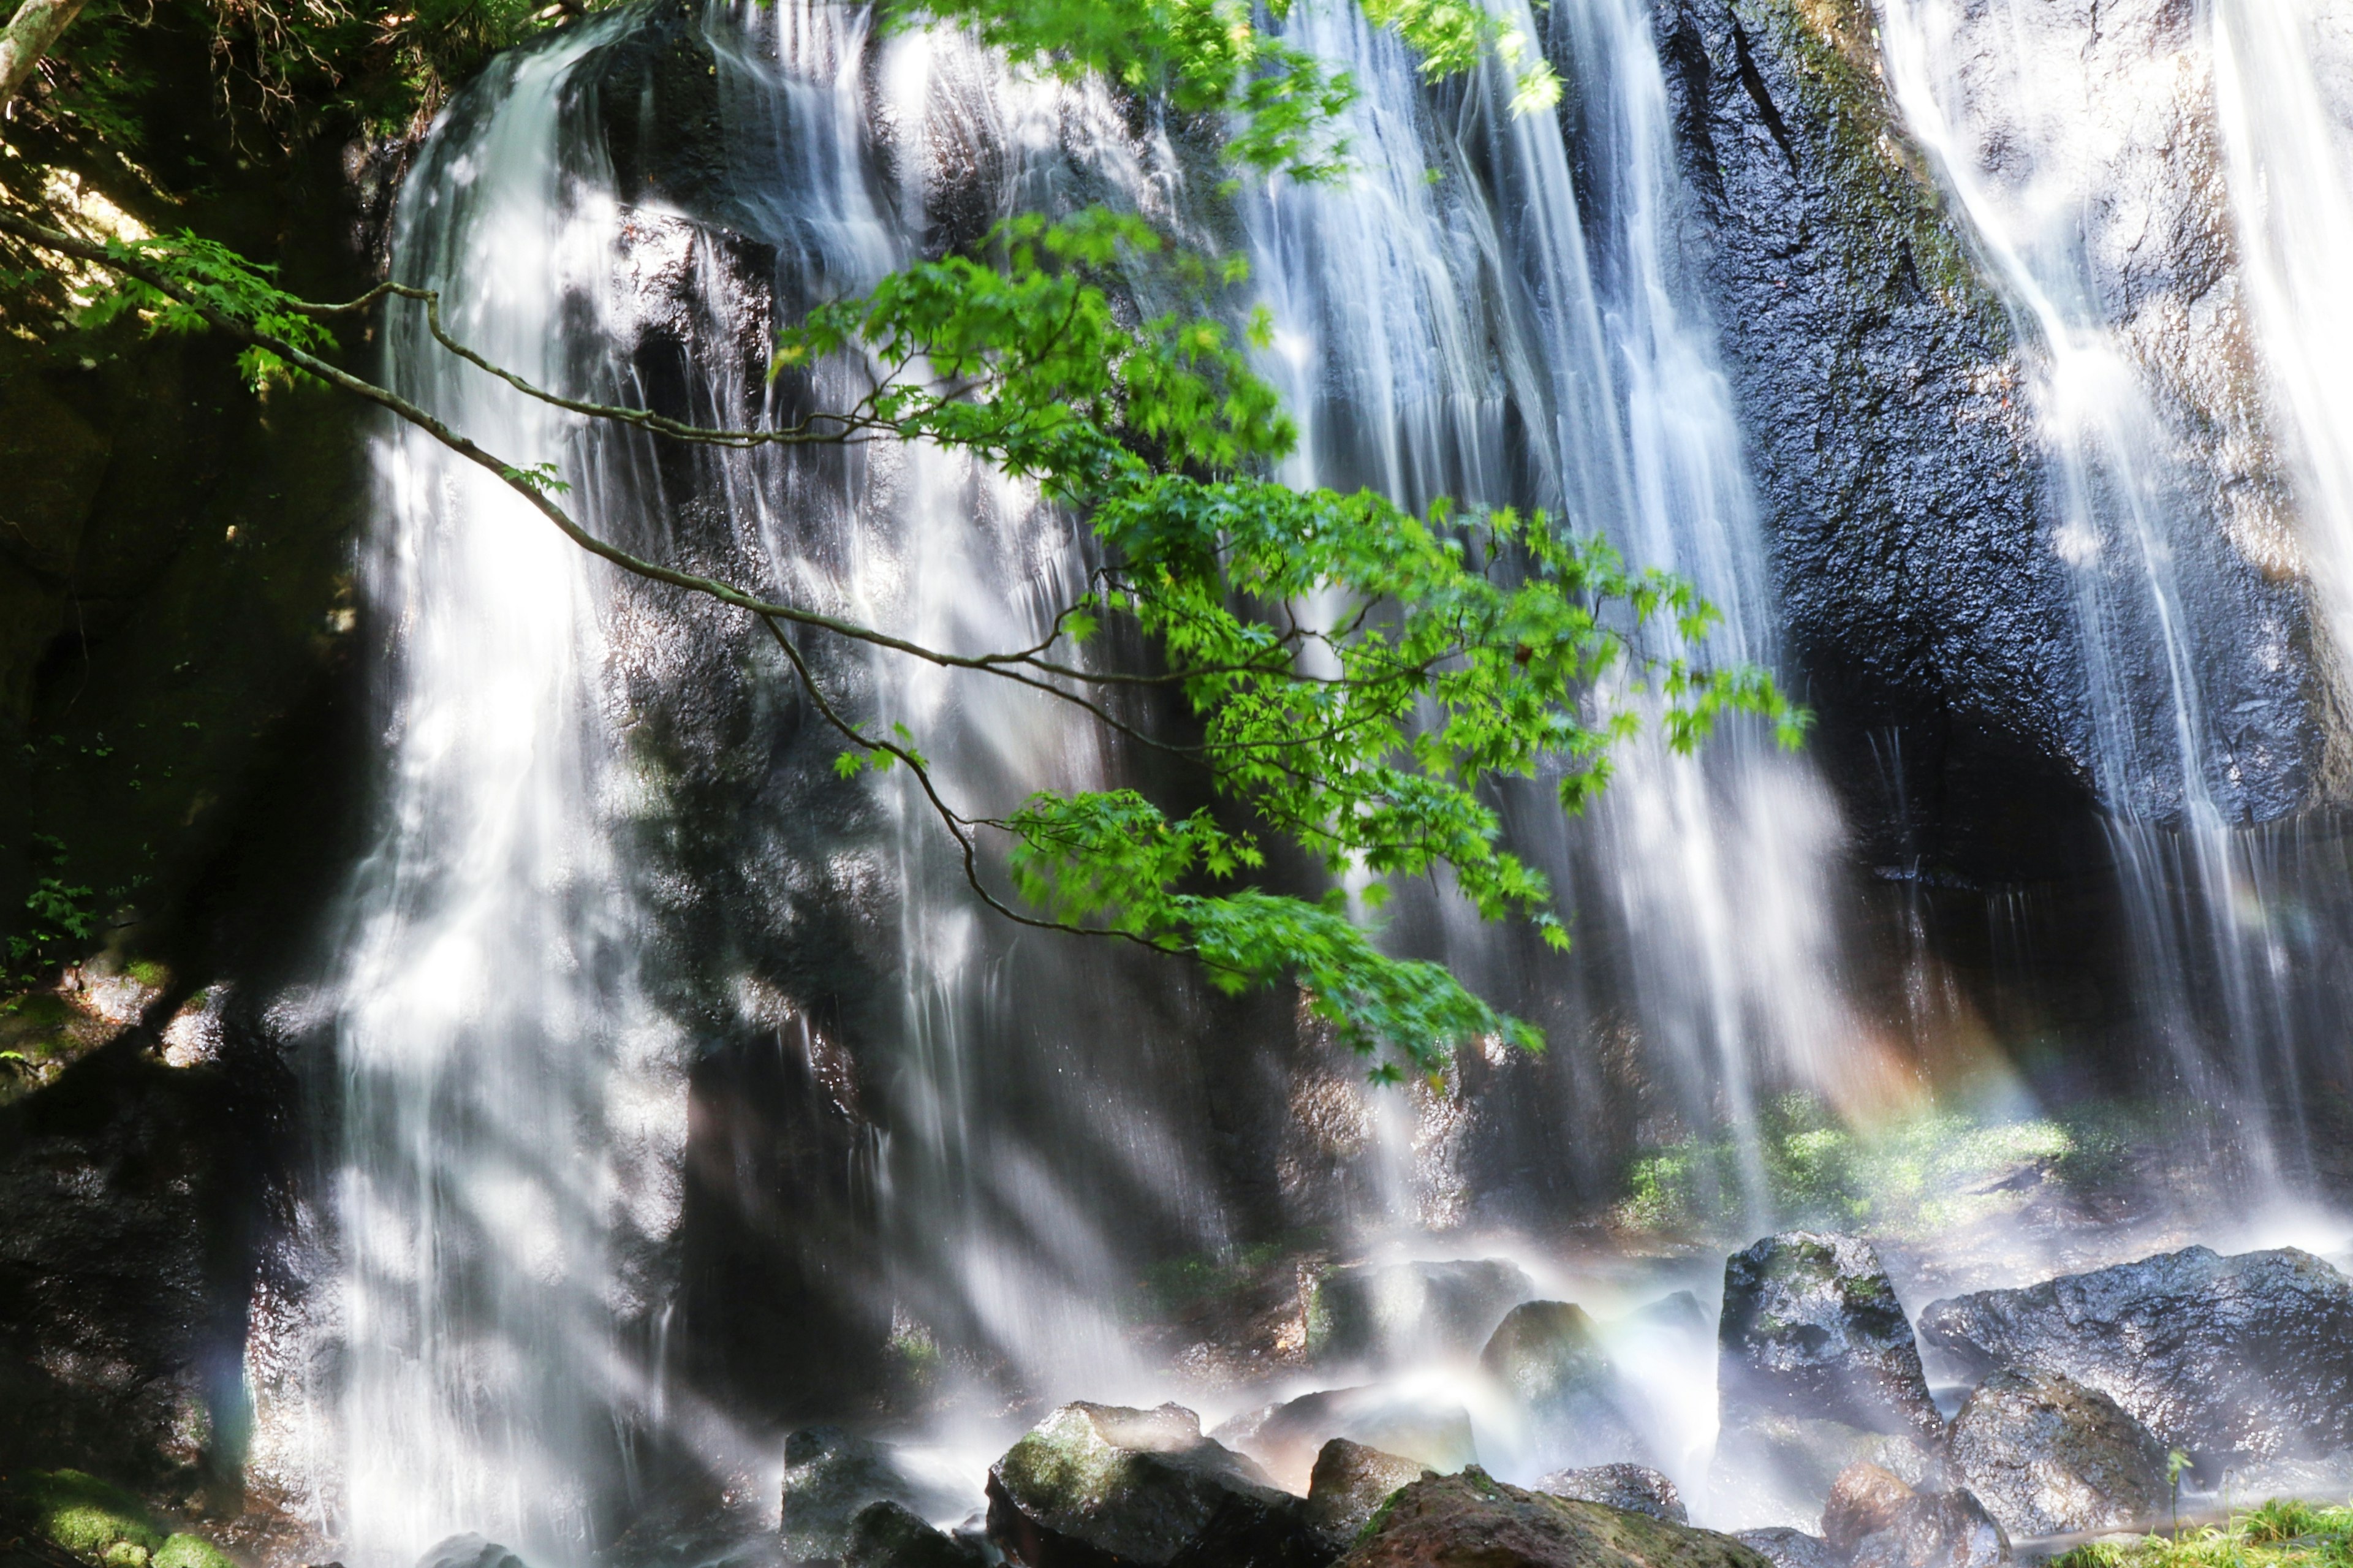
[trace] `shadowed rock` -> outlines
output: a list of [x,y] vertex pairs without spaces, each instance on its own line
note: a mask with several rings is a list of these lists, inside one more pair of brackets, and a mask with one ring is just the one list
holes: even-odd
[[1947,1460],[1954,1473],[2013,1535],[2042,1536],[2127,1527],[2155,1520],[2163,1510],[2168,1495],[2165,1447],[2143,1425],[2109,1398],[2053,1372],[2005,1370],[1993,1374],[1971,1394],[1956,1416],[1948,1438]]
[[1600,1342],[1594,1321],[1577,1305],[1555,1301],[1536,1301],[1519,1304],[1505,1316],[1482,1352],[1481,1366],[1504,1386],[1527,1417],[1538,1453],[1551,1463],[1570,1466],[1624,1462],[1645,1457],[1645,1446],[1620,1406],[1618,1373]]
[[977,1543],[951,1536],[896,1502],[881,1501],[867,1505],[854,1519],[841,1560],[842,1568],[987,1568],[989,1557]]
[[1388,1363],[1430,1354],[1463,1354],[1480,1346],[1513,1306],[1535,1295],[1535,1284],[1522,1269],[1508,1261],[1489,1259],[1353,1266],[1335,1270],[1317,1286],[1310,1315],[1317,1321],[1317,1350],[1336,1359],[1365,1359]]
[[1387,1499],[1405,1486],[1437,1473],[1416,1459],[1380,1451],[1341,1437],[1325,1443],[1314,1461],[1307,1494],[1307,1515],[1314,1524],[1342,1545],[1353,1540]]
[[1885,1469],[1911,1487],[1934,1489],[1944,1482],[1942,1458],[1915,1436],[1869,1432],[1836,1422],[1766,1416],[1722,1431],[1710,1479],[1715,1500],[1737,1518],[1804,1529],[1816,1525],[1837,1478],[1852,1465],[1864,1464]]
[[1305,1490],[1321,1448],[1337,1437],[1412,1460],[1440,1473],[1455,1471],[1477,1460],[1469,1415],[1461,1405],[1423,1400],[1377,1385],[1319,1392],[1248,1413],[1219,1426],[1210,1436],[1261,1463],[1278,1485],[1294,1492]]
[[1075,1402],[1060,1408],[1018,1442],[991,1469],[987,1485],[989,1537],[1012,1561],[1037,1568],[1107,1568],[1115,1563],[1189,1568],[1320,1568],[1332,1556],[1332,1543],[1308,1521],[1303,1500],[1282,1491],[1255,1462],[1202,1436],[1195,1413],[1170,1404],[1148,1411]]
[[1474,1468],[1455,1476],[1418,1481],[1391,1498],[1342,1561],[1343,1568],[1430,1568],[1441,1564],[1475,1564],[1479,1568],[1767,1568],[1767,1560],[1733,1538],[1595,1503],[1557,1498],[1502,1484]]
[[1857,1237],[1799,1232],[1767,1237],[1728,1259],[1719,1335],[1721,1410],[1727,1428],[1768,1415],[1827,1419],[1867,1431],[1914,1436],[1933,1447],[1944,1426],[1927,1389],[1911,1326],[1873,1247]]
[[420,1557],[416,1568],[525,1568],[522,1559],[510,1549],[474,1532],[467,1532],[447,1538],[429,1548]]
[[2187,1449],[2203,1461],[2318,1456],[2353,1447],[2353,1284],[2320,1259],[2293,1248],[2222,1258],[2204,1247],[2192,1248],[2017,1289],[1987,1291],[1930,1304],[1920,1323],[1923,1338],[1978,1376],[2003,1365],[2048,1369],[2109,1397],[2168,1445]]
[[786,1467],[782,1485],[781,1530],[786,1562],[839,1560],[849,1543],[853,1522],[867,1506],[881,1501],[894,1502],[915,1515],[955,1508],[957,1501],[913,1480],[901,1468],[892,1446],[858,1437],[830,1427],[796,1431],[786,1439]]

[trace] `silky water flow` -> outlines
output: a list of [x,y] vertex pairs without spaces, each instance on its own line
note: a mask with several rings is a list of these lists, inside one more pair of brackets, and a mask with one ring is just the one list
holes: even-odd
[[[2267,1200],[2300,1186],[2311,1154],[2295,1084],[2315,1047],[2341,1059],[2342,1044],[2315,1037],[2310,978],[2327,968],[2344,913],[2301,908],[2327,878],[2304,879],[2295,862],[2304,829],[2276,825],[2307,763],[2282,740],[2302,725],[2298,697],[2282,693],[2295,665],[2302,607],[2281,584],[2294,564],[2264,499],[2284,487],[2268,475],[2264,434],[2225,384],[2242,349],[2237,310],[2221,289],[2193,309],[2168,291],[2167,258],[2137,256],[2181,205],[2205,202],[2198,163],[2211,139],[2196,125],[2211,61],[2204,10],[2126,18],[2105,35],[2075,14],[2012,3],[1965,7],[1946,0],[1882,0],[1883,43],[1890,84],[1906,124],[1953,195],[2018,328],[2049,483],[2053,547],[2071,568],[2088,683],[2085,752],[2103,805],[2132,952],[2138,1026],[2160,1045],[2151,1085],[2204,1108],[2199,1157]],[[2277,268],[2255,266],[2253,359],[2310,363],[2301,332],[2263,301],[2287,285]],[[2260,10],[2267,36],[2311,7],[2210,7],[2226,38]],[[2216,89],[2227,120],[2244,121],[2226,47]],[[2249,142],[2242,123],[2232,194],[2245,211]]]
[[[763,633],[620,580],[488,476],[406,430],[382,440],[386,525],[368,581],[388,642],[389,799],[382,844],[356,878],[340,1020],[341,1449],[320,1494],[354,1563],[399,1564],[451,1531],[478,1530],[554,1566],[599,1548],[664,1444],[756,1470],[758,1444],[700,1399],[690,1363],[730,1303],[699,1300],[698,1204],[732,1202],[748,1245],[803,1259],[778,1278],[837,1298],[943,1383],[1106,1398],[1157,1396],[1114,1310],[1144,1258],[1223,1247],[1249,1194],[1208,1166],[1214,1079],[1279,1053],[1205,1043],[1290,1020],[1286,1007],[1243,1012],[1077,940],[1015,934],[976,907],[955,848],[910,779],[835,780],[829,742]],[[1240,224],[1277,333],[1266,363],[1301,421],[1292,481],[1546,508],[1694,581],[1725,613],[1700,656],[1775,662],[1780,650],[1759,519],[1688,260],[1666,93],[1643,9],[1630,0],[1561,0],[1516,20],[1568,73],[1590,185],[1576,187],[1560,116],[1515,113],[1500,68],[1433,86],[1350,5],[1301,4],[1284,26],[1358,78],[1348,181],[1244,191]],[[501,60],[436,127],[401,209],[396,275],[442,290],[454,335],[536,384],[735,425],[854,396],[855,378],[765,382],[772,326],[1023,206],[1105,199],[1209,234],[1208,200],[1167,135],[1084,89],[1024,79],[947,33],[871,37],[860,11],[790,1],[711,10],[684,25],[709,59],[724,170],[649,174],[682,130],[652,124],[654,87],[611,64],[669,21],[639,9],[595,19]],[[1764,1098],[1791,1089],[1865,1104],[1883,1054],[1847,995],[1832,858],[1841,829],[1813,767],[1740,721],[1698,759],[1633,742],[1607,803],[1573,826],[1540,786],[1506,800],[1512,833],[1564,889],[1580,945],[1567,961],[1409,899],[1396,931],[1556,1032],[1508,1131],[1559,1171],[1613,1148],[1577,1048],[1607,1005],[1691,1129],[1730,1128],[1743,1152],[1734,1211],[1770,1223],[1755,1122]],[[554,463],[577,516],[605,536],[967,652],[1031,642],[1089,570],[1083,533],[1027,489],[934,451],[689,455],[586,424],[459,364],[404,311],[387,345],[395,384],[515,464]],[[1130,779],[1139,762],[1042,700],[833,646],[810,654],[867,721],[909,725],[952,798],[996,810],[1032,790]],[[1363,1241],[1426,1255],[1471,1214],[1444,1089],[1377,1100],[1378,1202],[1351,1217]],[[1623,1330],[1625,1363],[1657,1392],[1651,1447],[1697,1500],[1714,1424],[1712,1348]],[[806,1080],[839,1140],[806,1166],[765,1167],[712,1062]],[[2130,714],[2196,712],[2190,675],[2168,651],[2160,692],[2114,700],[2116,763],[2205,799],[2189,721],[2144,745]],[[1563,1461],[1487,1410],[1481,1442],[1511,1474]]]

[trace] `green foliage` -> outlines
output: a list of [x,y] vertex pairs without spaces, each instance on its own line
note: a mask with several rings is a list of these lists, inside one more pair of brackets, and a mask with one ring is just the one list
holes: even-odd
[[[1638,654],[1644,629],[1662,622],[1670,649],[1695,646],[1715,618],[1685,582],[1626,567],[1604,542],[1565,533],[1543,514],[1462,513],[1441,502],[1419,517],[1371,492],[1298,491],[1260,475],[1295,438],[1277,399],[1215,316],[1165,314],[1128,326],[1115,290],[1161,261],[1161,242],[1139,219],[1093,209],[1056,224],[1028,216],[999,227],[984,254],[911,267],[865,296],[824,307],[781,338],[778,374],[863,350],[881,371],[863,416],[891,434],[971,451],[1088,512],[1107,562],[1046,646],[1071,648],[1098,624],[1124,618],[1152,640],[1202,729],[1200,742],[1172,747],[1247,817],[1295,841],[1335,876],[1364,875],[1375,907],[1386,879],[1445,874],[1486,919],[1527,919],[1556,947],[1567,942],[1546,878],[1501,845],[1501,819],[1480,790],[1497,778],[1546,779],[1567,809],[1579,810],[1608,777],[1608,749],[1637,728],[1635,708],[1595,709],[1596,683],[1627,665],[1661,698],[1669,742],[1688,751],[1725,712],[1761,714],[1793,745],[1804,722],[1762,672]],[[1008,816],[965,819],[1008,835],[1014,888],[1050,921],[1198,955],[1216,984],[1233,991],[1291,977],[1354,1049],[1397,1053],[1381,1075],[1432,1070],[1460,1043],[1498,1036],[1532,1048],[1541,1040],[1430,964],[1388,957],[1338,896],[1310,901],[1247,884],[1266,862],[1255,835],[1206,808],[1177,818],[1134,790],[1035,795]],[[863,734],[842,771],[922,759],[902,730],[896,744]],[[1328,624],[1302,624],[1297,605],[1336,605]],[[1082,667],[1040,661],[1036,669],[1085,683]]]
[[1178,1313],[1205,1301],[1229,1297],[1257,1283],[1293,1255],[1293,1249],[1282,1241],[1256,1243],[1227,1253],[1195,1254],[1159,1261],[1146,1268],[1140,1282],[1141,1304],[1148,1310],[1166,1315]]
[[[308,353],[328,352],[336,347],[333,336],[272,281],[276,268],[252,263],[224,246],[183,230],[179,235],[135,241],[108,240],[106,249],[111,258],[140,264],[165,274],[174,287],[169,294],[129,273],[118,273],[119,286],[97,299],[84,312],[84,325],[95,327],[130,312],[142,315],[152,331],[185,332],[206,330],[209,312]],[[238,367],[250,387],[259,392],[271,382],[291,380],[294,370],[276,351],[250,344],[239,355]]]
[[[1145,0],[1113,6],[1097,0],[892,0],[888,15],[897,26],[938,20],[965,26],[1016,59],[1071,76],[1095,74],[1137,95],[1155,97],[1189,114],[1228,114],[1235,122],[1225,137],[1225,154],[1242,167],[1318,181],[1338,177],[1347,170],[1346,150],[1332,125],[1356,96],[1352,79],[1265,32],[1250,0]],[[1363,0],[1365,14],[1376,26],[1392,29],[1419,54],[1426,75],[1450,76],[1473,69],[1490,50],[1514,76],[1516,110],[1548,110],[1559,99],[1559,79],[1521,32],[1473,0]],[[1289,7],[1279,3],[1271,8],[1278,20]]]
[[[2038,1168],[2063,1184],[2086,1184],[2112,1174],[2123,1136],[2105,1113],[2053,1120],[1990,1121],[1935,1107],[1866,1131],[1848,1127],[1810,1096],[1791,1094],[1772,1102],[1759,1113],[1754,1157],[1761,1163],[1767,1201],[1787,1221],[1862,1227],[1888,1236],[1924,1237],[2004,1210],[2018,1200],[1999,1184],[2025,1168]],[[1678,1234],[1711,1234],[1744,1224],[1742,1172],[1747,1153],[1731,1136],[1692,1138],[1635,1159],[1618,1218],[1630,1226]]]
[[21,930],[8,938],[8,963],[5,973],[0,973],[0,988],[16,993],[37,983],[41,967],[61,961],[95,934],[100,921],[93,889],[68,879],[69,858],[64,843],[51,835],[35,834],[35,877],[23,906],[25,920]]
[[2129,1541],[2104,1541],[2086,1543],[2051,1560],[2050,1568],[2353,1568],[2353,1507],[2329,1507],[2276,1498],[2231,1518],[2225,1524]]
[[[1250,357],[1271,331],[1263,313],[1240,315],[1219,294],[1244,280],[1240,260],[1171,249],[1140,217],[1092,208],[1052,221],[1032,213],[1001,224],[977,253],[915,264],[780,334],[773,374],[800,376],[828,359],[872,370],[874,384],[852,409],[814,415],[811,439],[927,441],[971,454],[1089,518],[1105,563],[1038,647],[959,659],[1082,705],[1099,721],[1192,765],[1215,805],[1180,816],[1131,789],[1034,795],[999,815],[967,814],[940,797],[914,735],[885,715],[871,732],[818,704],[851,742],[840,772],[909,767],[972,858],[976,828],[1002,836],[1013,888],[1044,923],[1196,955],[1228,990],[1294,981],[1351,1047],[1391,1054],[1376,1076],[1434,1071],[1452,1048],[1476,1038],[1542,1043],[1434,964],[1391,956],[1341,895],[1305,899],[1266,886],[1261,832],[1290,839],[1332,877],[1358,879],[1368,913],[1395,878],[1432,878],[1486,917],[1529,921],[1556,948],[1568,939],[1546,879],[1504,846],[1491,787],[1511,778],[1540,784],[1575,812],[1608,780],[1609,752],[1653,709],[1671,745],[1687,752],[1726,713],[1756,715],[1795,745],[1805,722],[1761,670],[1694,661],[1715,616],[1684,582],[1628,568],[1602,541],[1568,534],[1546,516],[1432,506],[1419,516],[1371,493],[1297,492],[1266,477],[1296,432]],[[1021,60],[1108,80],[1225,127],[1228,155],[1243,167],[1330,178],[1344,169],[1330,127],[1353,90],[1348,81],[1265,33],[1248,1],[894,0],[892,20],[959,23]],[[291,372],[281,349],[323,353],[335,346],[315,312],[279,289],[271,271],[187,232],[106,247],[111,267],[144,270],[88,310],[92,323],[136,311],[161,331],[221,321],[265,337],[241,361],[256,389]],[[1492,56],[1514,75],[1520,109],[1540,108],[1558,89],[1525,41],[1476,0],[1363,0],[1371,21],[1396,29],[1434,75],[1468,70]],[[1154,687],[1181,694],[1200,737],[1173,741],[1128,723],[1114,699]],[[1123,675],[1084,662],[1083,642],[1114,619],[1147,638],[1166,669]],[[324,7],[272,22],[332,78],[329,36],[357,14]],[[453,4],[431,24],[487,41],[520,26],[514,11]],[[549,464],[496,463],[503,478],[556,516],[563,485]],[[827,621],[824,631],[929,658],[888,632]],[[1187,306],[1146,316],[1135,301],[1174,297]]]

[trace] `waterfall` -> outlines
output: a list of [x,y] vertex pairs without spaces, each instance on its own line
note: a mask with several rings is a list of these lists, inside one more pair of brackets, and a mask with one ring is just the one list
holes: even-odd
[[[632,1248],[671,1229],[681,1117],[672,1034],[647,1008],[638,973],[643,925],[615,843],[633,788],[598,672],[613,653],[602,574],[495,479],[406,428],[379,444],[388,526],[368,567],[371,595],[394,630],[389,825],[358,873],[337,1043],[342,1098],[337,1202],[344,1279],[338,1531],[369,1562],[403,1562],[452,1529],[485,1529],[527,1551],[547,1552],[583,1538],[619,1462],[610,1410],[638,1397],[621,1336],[660,1289]],[[432,142],[403,208],[397,276],[447,293],[451,330],[499,362],[541,383],[565,379],[559,303],[598,298],[616,216],[602,172],[552,158],[575,111],[563,91],[571,70],[621,24],[607,21],[501,63],[468,104],[497,103],[495,115]],[[580,437],[566,417],[496,387],[435,350],[412,311],[396,315],[388,356],[395,387],[519,462],[572,461]]]
[[[2219,160],[2208,115],[2207,48],[2190,10],[2126,10],[2101,23],[2066,7],[1882,0],[1883,41],[1890,84],[1911,133],[1931,153],[2025,340],[2054,514],[2051,544],[2072,567],[2088,683],[2090,773],[2105,805],[2133,952],[2140,1025],[2158,1037],[2184,1098],[2211,1110],[2210,1150],[2272,1188],[2300,1166],[2289,953],[2261,822],[2291,808],[2307,781],[2301,604],[2281,583],[2298,555],[2276,500],[2283,486],[2262,427],[2263,391],[2240,368],[2303,329],[2252,336],[2207,210]],[[2287,1147],[2275,1138],[2274,1094],[2285,1088]]]
[[[1315,1080],[1289,998],[1221,999],[1175,963],[991,918],[912,780],[840,780],[832,739],[753,627],[591,562],[490,478],[406,430],[381,437],[385,517],[368,590],[385,633],[386,828],[354,882],[336,1044],[343,1094],[336,1178],[344,1282],[333,1523],[356,1564],[401,1563],[446,1532],[480,1530],[546,1566],[586,1561],[676,1460],[767,1489],[757,1426],[913,1377],[944,1407],[985,1412],[1008,1391],[1116,1398],[1151,1391],[1121,1306],[1145,1265],[1337,1215],[1422,1231],[1477,1219],[1459,1185],[1363,1215],[1324,1202],[1291,1142]],[[1289,36],[1356,74],[1350,179],[1218,195],[1169,128],[1097,90],[1011,70],[952,32],[873,36],[866,12],[805,0],[691,8],[667,0],[584,22],[499,62],[436,126],[400,214],[396,275],[442,292],[454,335],[540,385],[731,426],[848,402],[857,367],[766,380],[773,327],[918,257],[973,242],[1003,213],[1110,200],[1206,243],[1238,224],[1278,330],[1268,364],[1302,421],[1292,481],[1545,508],[1694,582],[1725,614],[1699,656],[1774,662],[1780,653],[1760,521],[1685,256],[1663,81],[1636,0],[1553,0],[1549,47],[1576,81],[1574,119],[1514,113],[1500,67],[1440,85],[1340,0],[1295,7]],[[1583,1059],[1602,1022],[1630,1033],[1679,1131],[1732,1127],[1746,1146],[1745,1207],[1769,1218],[1753,1121],[1765,1096],[1794,1087],[1863,1110],[1883,1092],[1841,968],[1836,815],[1814,770],[1744,721],[1694,760],[1646,735],[1590,821],[1571,825],[1542,786],[1506,792],[1508,829],[1564,889],[1580,947],[1569,960],[1410,896],[1393,932],[1553,1029],[1537,1093],[1493,1108],[1543,1172],[1531,1202],[1595,1189],[1627,1144]],[[919,449],[686,451],[554,411],[454,361],[402,310],[385,345],[394,384],[513,463],[554,463],[584,524],[619,542],[962,651],[1033,642],[1091,563],[1082,524],[966,458]],[[999,809],[1030,790],[1151,778],[1151,763],[1042,699],[839,645],[810,644],[812,667],[862,719],[916,731],[952,798]],[[1588,146],[1587,189],[1571,177],[1570,133]]]
[[[1773,662],[1780,651],[1762,538],[1727,389],[1680,251],[1681,199],[1663,82],[1644,16],[1623,0],[1580,0],[1549,8],[1554,50],[1571,77],[1597,184],[1583,213],[1558,120],[1511,111],[1512,80],[1497,64],[1432,94],[1404,51],[1345,5],[1304,5],[1287,26],[1293,42],[1347,66],[1364,91],[1345,127],[1361,165],[1344,186],[1299,186],[1277,179],[1247,210],[1253,254],[1278,329],[1270,370],[1300,416],[1304,439],[1285,477],[1297,485],[1373,486],[1415,506],[1442,493],[1475,504],[1535,506],[1610,538],[1631,562],[1687,575],[1725,616],[1700,658]],[[1871,1093],[1853,1072],[1859,1031],[1844,1000],[1831,856],[1840,838],[1834,806],[1807,763],[1778,752],[1759,728],[1736,722],[1702,760],[1672,756],[1654,724],[1620,756],[1618,780],[1588,826],[1571,826],[1544,790],[1515,791],[1509,803],[1513,840],[1545,863],[1569,901],[1588,988],[1630,1014],[1641,1055],[1690,1127],[1730,1126],[1746,1147],[1745,1204],[1755,1219],[1769,1212],[1753,1131],[1761,1093],[1801,1087],[1853,1106]],[[1561,979],[1561,963],[1520,948],[1458,910],[1421,910],[1450,964],[1476,983],[1535,1002]],[[1570,1067],[1528,1132],[1561,1165],[1576,1162],[1582,1118]],[[1548,1017],[1564,1055],[1581,1051],[1596,1020],[1569,1009]],[[1511,24],[1542,37],[1525,10]]]

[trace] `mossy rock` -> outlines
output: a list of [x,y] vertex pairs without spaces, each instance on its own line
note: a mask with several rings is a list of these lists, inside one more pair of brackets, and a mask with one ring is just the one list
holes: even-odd
[[199,1536],[187,1533],[177,1533],[170,1536],[153,1557],[152,1568],[238,1568],[238,1564],[216,1545]]
[[[12,1487],[13,1500],[35,1530],[60,1547],[83,1555],[104,1558],[111,1548],[127,1542],[153,1554],[166,1547],[166,1537],[144,1504],[125,1489],[75,1469],[31,1472],[19,1478]],[[174,1564],[173,1568],[220,1568],[217,1563],[189,1561]]]

